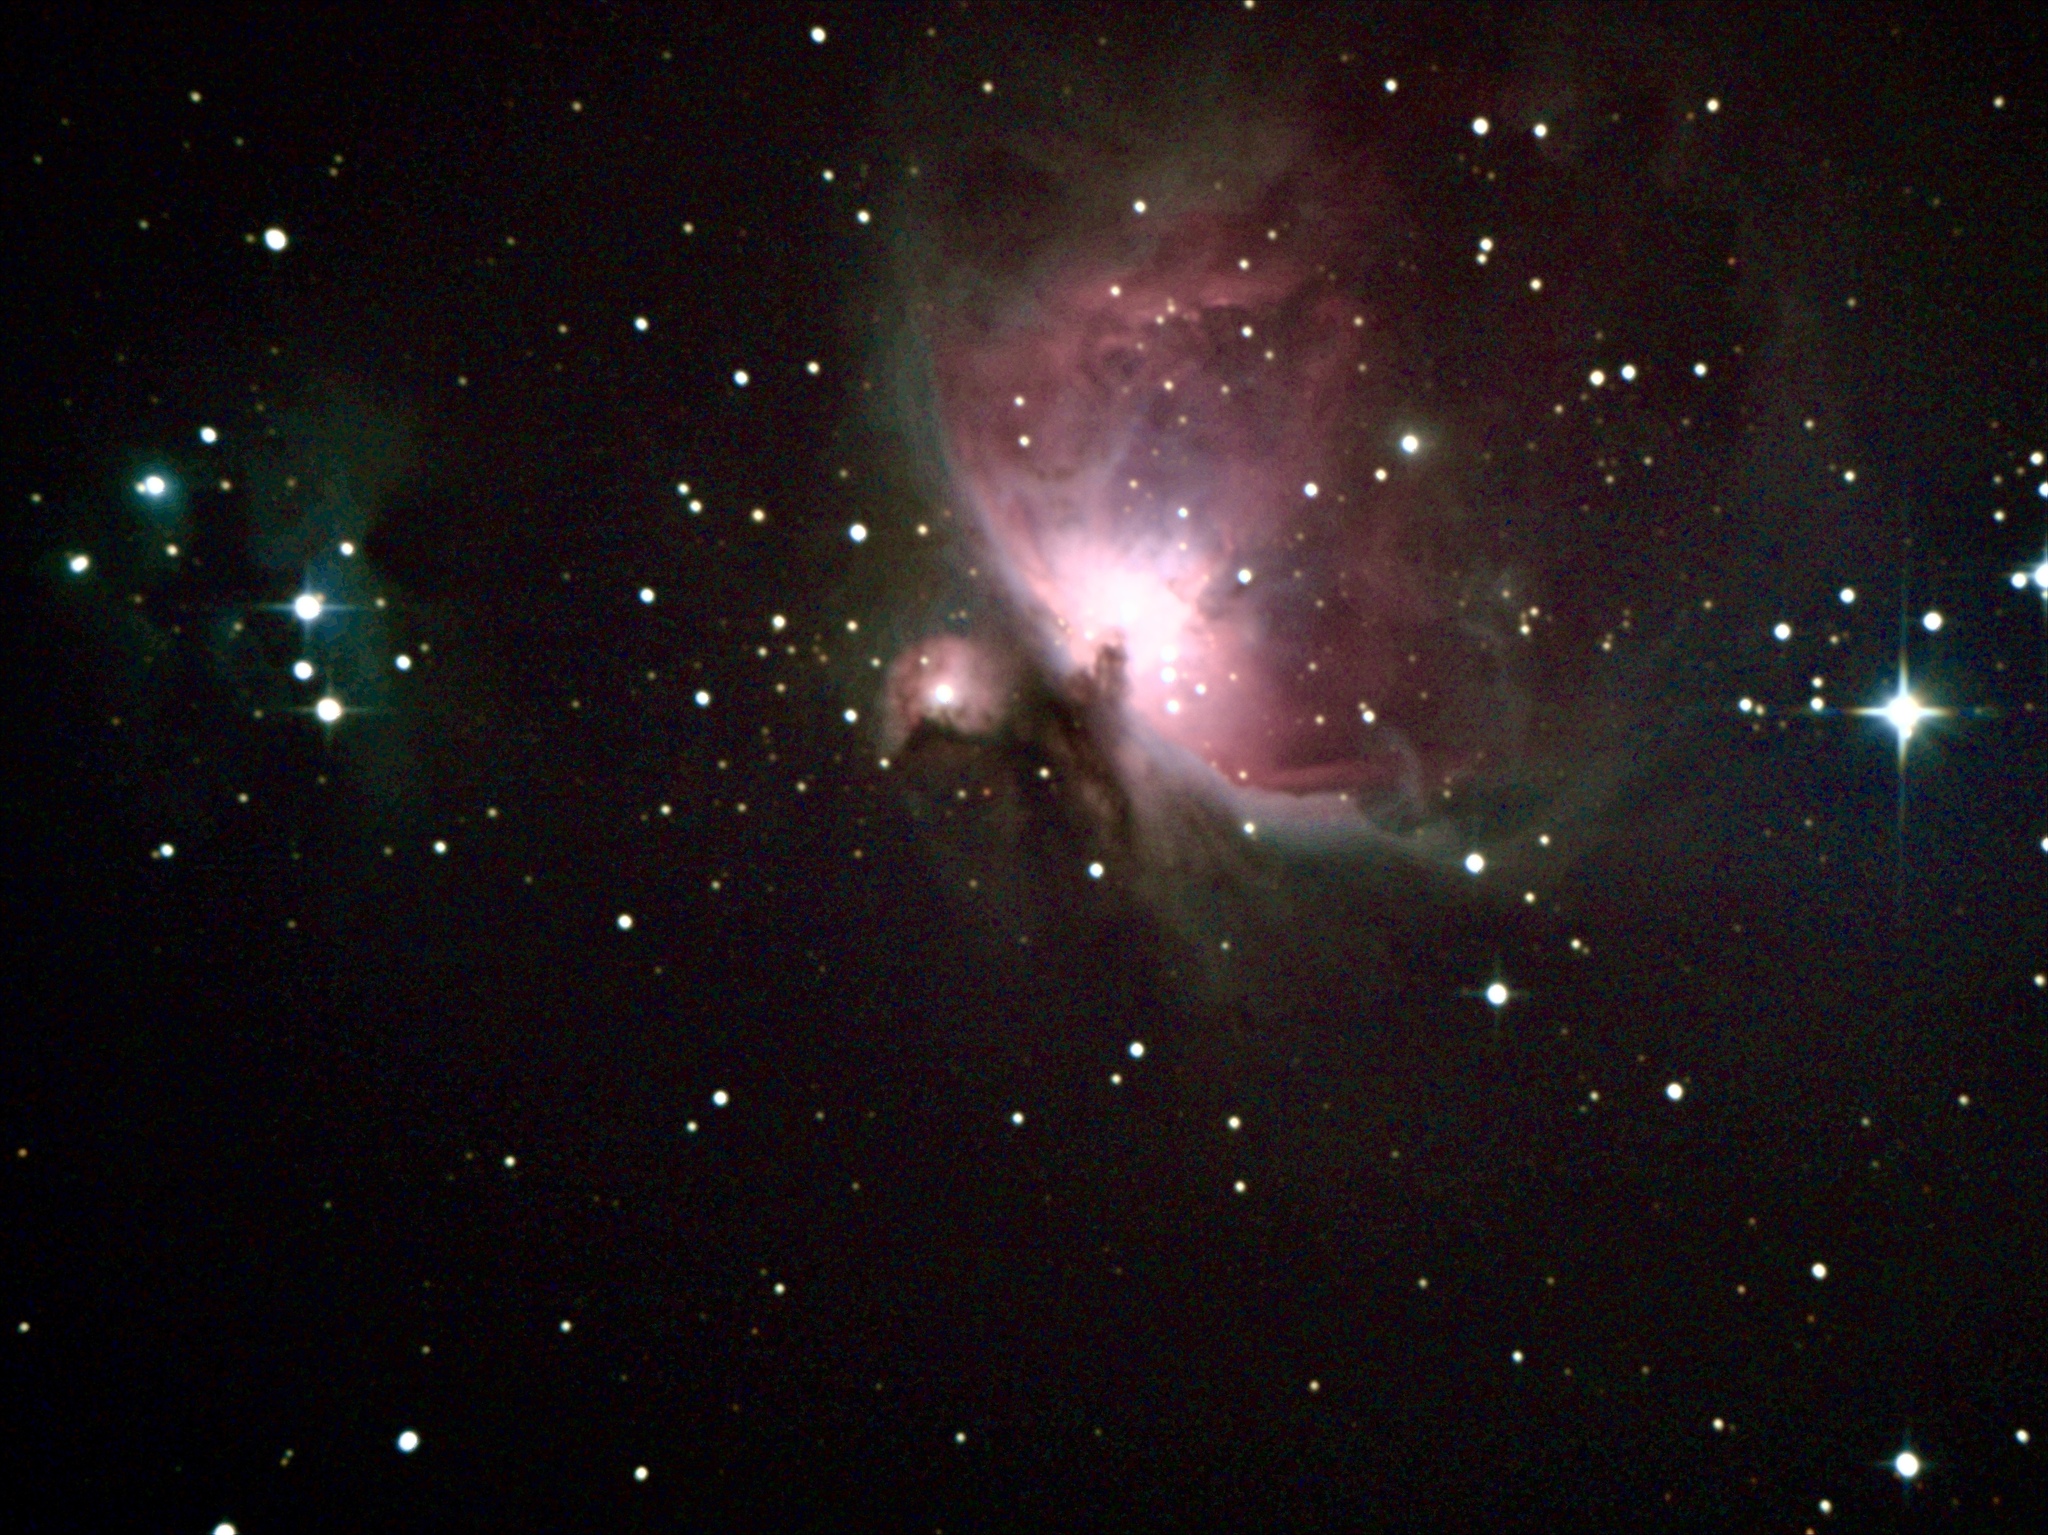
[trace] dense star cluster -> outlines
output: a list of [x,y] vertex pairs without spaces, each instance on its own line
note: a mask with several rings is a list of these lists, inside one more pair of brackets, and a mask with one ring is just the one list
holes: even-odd
[[1161,10],[945,2],[664,17],[484,10],[371,27],[328,11],[52,21],[24,45],[17,528],[14,1027],[0,1073],[13,1258],[3,1286],[10,1410],[0,1484],[51,1527],[132,1520],[216,1535],[305,1527],[1076,1527],[2034,1527],[2048,1364],[2040,1178],[2048,1015],[2048,421],[2038,400],[2041,95],[2030,40],[1986,22],[1655,15],[1599,28],[1570,7],[1444,10],[1179,0]]

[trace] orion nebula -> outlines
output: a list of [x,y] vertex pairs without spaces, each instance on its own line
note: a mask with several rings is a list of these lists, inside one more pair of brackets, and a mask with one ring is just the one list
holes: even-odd
[[1526,801],[1526,710],[1512,631],[1529,620],[1522,579],[1489,542],[1469,500],[1456,408],[1429,398],[1410,216],[1375,152],[1336,111],[1297,104],[1280,113],[1233,110],[1190,130],[1207,148],[1177,144],[1056,170],[1013,144],[979,147],[953,166],[914,319],[918,404],[934,446],[934,491],[954,521],[966,595],[943,628],[911,639],[886,674],[885,747],[1019,739],[1093,765],[1095,797],[1139,837],[1203,818],[1283,845],[1368,846],[1447,865],[1513,830],[1481,805]]
[[946,339],[940,358],[941,414],[960,484],[1001,572],[1006,597],[1031,619],[1043,662],[1056,674],[1089,676],[1120,704],[1148,746],[1209,770],[1223,785],[1310,795],[1364,790],[1420,793],[1423,779],[1455,776],[1463,742],[1435,716],[1406,656],[1463,640],[1479,655],[1483,638],[1457,635],[1401,546],[1405,487],[1374,484],[1375,445],[1382,483],[1398,418],[1372,373],[1369,310],[1326,280],[1327,265],[1278,242],[1279,211],[1262,217],[1186,216],[1126,262],[1082,260],[1006,330]]
[[[1357,894],[1356,872],[1444,875],[1457,889],[1529,904],[1572,883],[1602,899],[1715,854],[1687,837],[1689,799],[1710,785],[1691,765],[1724,702],[1722,629],[1761,634],[1815,559],[1864,561],[1870,525],[1754,492],[1798,435],[1812,443],[1819,360],[1792,326],[1801,278],[1760,258],[1699,159],[1708,111],[1672,83],[1613,73],[1378,68],[1341,46],[1317,62],[1241,49],[1219,63],[1196,47],[1084,98],[1051,62],[984,121],[950,104],[904,115],[891,425],[913,466],[919,556],[887,564],[895,649],[882,657],[879,750],[987,868],[1003,866],[1016,818],[966,812],[1075,789],[1060,819],[1151,890],[1291,879],[1308,859]],[[1599,146],[1581,104],[1595,85],[1625,156]]]

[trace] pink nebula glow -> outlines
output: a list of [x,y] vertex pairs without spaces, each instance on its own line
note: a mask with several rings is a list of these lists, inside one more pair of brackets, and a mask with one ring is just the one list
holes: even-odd
[[884,740],[893,751],[913,732],[927,724],[965,735],[986,735],[1005,717],[1015,686],[1015,668],[987,644],[954,635],[938,635],[920,642],[900,654],[889,669],[885,691]]
[[1238,788],[1292,793],[1419,791],[1423,780],[1455,777],[1468,744],[1446,705],[1485,664],[1433,598],[1417,536],[1423,478],[1398,443],[1413,424],[1401,416],[1387,329],[1354,285],[1334,280],[1348,247],[1341,228],[1307,228],[1265,206],[1234,216],[1191,212],[1117,258],[1082,255],[1055,265],[1004,312],[955,321],[934,344],[939,415],[955,487],[979,526],[1004,593],[1036,640],[1036,662],[1055,677],[1110,678],[1132,734]]

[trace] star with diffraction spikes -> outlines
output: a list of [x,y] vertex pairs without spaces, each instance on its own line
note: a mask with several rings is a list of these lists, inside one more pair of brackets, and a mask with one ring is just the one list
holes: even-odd
[[1909,744],[1918,727],[1928,719],[1949,717],[1953,711],[1943,708],[1932,708],[1923,703],[1911,689],[1907,665],[1901,657],[1896,690],[1883,704],[1849,711],[1859,716],[1882,719],[1896,734],[1899,770],[1903,778]]

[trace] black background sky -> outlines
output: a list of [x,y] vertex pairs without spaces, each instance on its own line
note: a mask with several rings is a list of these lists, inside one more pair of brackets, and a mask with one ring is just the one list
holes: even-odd
[[[2038,31],[1890,11],[1356,8],[1176,2],[1157,9],[956,5],[466,8],[409,20],[313,9],[42,13],[12,36],[11,221],[9,991],[0,1078],[5,1523],[38,1529],[1346,1527],[2033,1528],[2048,1357],[2043,1300],[2044,791],[2043,118]],[[1518,674],[1553,857],[1503,854],[1481,879],[1369,850],[1206,859],[1200,841],[1119,848],[1042,766],[1045,739],[950,740],[881,768],[878,668],[917,634],[999,611],[935,461],[917,362],[934,291],[1057,259],[1132,182],[1209,164],[1217,133],[1287,100],[1356,147],[1407,254],[1378,304],[1408,411],[1444,444],[1415,470],[1482,548],[1552,607]],[[1932,718],[1908,745],[1873,717],[1905,665]],[[998,152],[1039,166],[1033,201],[982,189]]]

